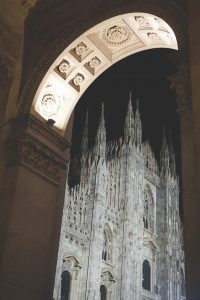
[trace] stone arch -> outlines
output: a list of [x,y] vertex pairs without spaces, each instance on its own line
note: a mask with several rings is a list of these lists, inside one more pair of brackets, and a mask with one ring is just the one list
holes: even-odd
[[[129,1],[116,1],[114,0],[100,7],[97,7],[98,11],[93,12],[90,6],[91,12],[87,17],[82,17],[83,21],[78,24],[69,25],[76,27],[70,31],[70,26],[64,30],[62,36],[55,37],[55,41],[44,54],[43,58],[39,57],[39,63],[30,77],[29,77],[21,94],[18,108],[20,112],[29,112],[32,101],[37,88],[51,65],[63,50],[68,46],[78,37],[86,31],[97,24],[110,18],[124,14],[128,14],[132,12],[140,12],[147,13],[158,16],[167,22],[174,31],[177,38],[180,51],[186,47],[186,40],[185,36],[186,28],[186,17],[184,11],[176,4],[172,1],[169,3],[164,3],[159,0],[155,0],[150,4],[145,0],[144,1],[138,0],[133,3],[129,3]],[[37,3],[36,7],[32,11],[30,15],[30,20],[40,7],[40,3]],[[183,23],[185,25],[183,31]],[[115,2],[117,2],[117,6]]]
[[143,278],[142,283],[142,287],[146,290],[151,291],[151,267],[150,263],[146,258],[143,262],[142,269]]
[[155,15],[139,12],[119,15],[105,21],[93,27],[79,37],[68,46],[57,58],[53,63],[44,77],[36,92],[31,109],[31,113],[43,123],[51,124],[54,131],[56,131],[63,136],[71,114],[76,104],[83,93],[96,78],[103,72],[118,61],[132,54],[149,49],[160,48],[169,48],[178,50],[178,44],[173,29],[162,19]]
[[[54,50],[52,46],[48,52],[43,53],[43,57],[41,60],[42,54],[39,58],[40,62],[32,73],[31,77],[29,77],[25,87],[23,89],[24,81],[22,85],[23,91],[20,99],[18,112],[23,113],[29,113],[31,104],[38,85],[42,79],[52,62],[54,57],[61,52],[61,47],[62,50],[84,31],[82,26],[86,26],[85,30],[92,26],[88,26],[88,23],[81,22],[79,23],[85,24],[74,30],[74,34],[70,36],[61,42],[61,46],[57,48],[53,55]],[[178,45],[184,45],[181,32],[183,32],[182,28],[182,24],[186,23],[182,13],[180,9],[175,9],[175,5],[168,2],[172,9],[166,9],[166,4],[161,3],[164,1],[152,1],[152,7],[150,7],[149,1],[133,1],[138,3],[138,9],[139,8],[144,6],[139,4],[143,2],[145,8],[141,10],[145,12],[150,12],[153,14],[158,15],[168,22],[173,28],[177,28],[178,34]],[[97,14],[91,15],[93,14],[92,9],[90,16],[92,16],[91,19],[95,26],[97,21],[102,21],[109,17],[120,13],[124,13],[132,11],[140,11],[134,9],[135,5],[131,5],[128,1],[114,1],[119,4],[113,10],[113,2],[108,10],[104,9],[101,16],[97,16]],[[58,41],[62,41],[60,36],[54,45],[58,45]],[[179,43],[181,39],[182,43]],[[28,68],[29,72],[31,68]],[[183,49],[184,47],[179,48]]]

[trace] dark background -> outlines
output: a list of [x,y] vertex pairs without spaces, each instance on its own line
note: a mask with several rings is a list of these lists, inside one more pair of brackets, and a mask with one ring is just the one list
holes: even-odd
[[72,153],[76,153],[79,151],[82,132],[85,122],[86,110],[88,110],[89,116],[89,140],[91,145],[94,141],[100,116],[102,102],[104,103],[105,111],[105,118],[107,133],[107,139],[109,140],[123,135],[123,129],[130,91],[132,91],[132,103],[135,110],[137,98],[139,101],[139,105],[143,127],[143,140],[149,140],[152,147],[159,162],[159,157],[164,127],[169,142],[170,136],[174,147],[176,155],[177,172],[180,176],[180,148],[179,117],[176,108],[176,95],[174,91],[170,89],[170,82],[166,77],[175,72],[175,68],[168,58],[168,55],[174,50],[162,49],[155,49],[138,53],[130,56],[122,60],[111,67],[95,80],[82,96],[75,109],[74,126],[72,140]]
[[123,135],[124,122],[130,95],[130,90],[132,93],[132,102],[134,110],[138,98],[143,130],[143,141],[148,140],[155,154],[157,161],[160,162],[160,153],[164,130],[168,141],[172,143],[175,152],[177,173],[180,180],[180,195],[179,199],[180,209],[180,215],[182,220],[182,202],[181,179],[181,162],[180,137],[179,116],[177,111],[176,94],[174,90],[170,89],[170,82],[167,77],[176,72],[175,66],[170,62],[169,58],[174,50],[164,49],[154,49],[152,50],[144,51],[130,56],[122,60],[111,67],[98,77],[85,92],[77,104],[75,110],[73,132],[72,136],[71,163],[69,173],[69,185],[73,186],[79,182],[79,165],[76,159],[80,154],[80,146],[83,130],[85,125],[86,111],[88,111],[89,118],[88,122],[89,132],[89,144],[93,145],[100,117],[102,104],[104,102],[105,118],[105,122],[107,134],[107,140],[111,140]]

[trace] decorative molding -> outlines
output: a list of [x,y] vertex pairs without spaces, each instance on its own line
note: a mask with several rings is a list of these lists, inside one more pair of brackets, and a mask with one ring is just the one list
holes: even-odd
[[127,26],[120,24],[114,24],[114,25],[104,28],[101,34],[101,38],[108,46],[115,47],[121,46],[129,42],[131,39],[133,35],[133,33],[128,26]]
[[58,147],[61,151],[66,151],[66,149],[70,147],[70,143],[64,138],[62,137],[54,131],[43,124],[31,115],[29,115],[27,123],[27,125],[42,136],[46,138],[48,140],[53,144]]
[[60,157],[48,148],[33,138],[27,135],[26,135],[21,139],[17,140],[11,139],[8,142],[8,162],[12,164],[18,162],[23,165],[34,171],[53,182],[59,185],[61,177],[62,170],[67,169],[67,161]]
[[[185,13],[180,6],[170,0],[166,2],[158,0],[153,0],[150,7],[149,0],[137,0],[132,3],[128,0],[123,1],[119,1],[119,6],[114,3],[110,2],[105,6],[100,3],[96,6],[97,11],[92,11],[89,17],[82,17],[77,27],[74,25],[73,30],[69,31],[63,32],[63,38],[58,38],[52,45],[51,49],[44,55],[32,76],[26,86],[20,100],[21,104],[21,111],[28,112],[34,96],[36,90],[39,84],[52,63],[60,54],[71,43],[85,31],[92,27],[93,25],[101,22],[102,18],[101,16],[104,14],[108,17],[112,17],[122,12],[138,11],[138,5],[144,12],[148,12],[149,6],[153,12],[163,18],[177,29],[179,48],[186,47],[187,43],[187,21]],[[44,5],[42,9],[45,9],[45,5]],[[99,11],[101,12],[99,15]]]

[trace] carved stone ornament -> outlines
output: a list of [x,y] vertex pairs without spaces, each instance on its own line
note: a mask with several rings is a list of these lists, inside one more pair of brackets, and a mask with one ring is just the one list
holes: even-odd
[[133,35],[132,31],[126,26],[124,25],[114,25],[110,27],[105,29],[104,30],[103,38],[106,43],[111,46],[120,46],[130,41],[130,40]]
[[60,104],[59,97],[55,97],[52,93],[48,93],[43,96],[39,105],[39,108],[42,114],[49,118],[57,113],[60,107]]
[[168,30],[166,25],[164,21],[159,18],[155,17],[154,19],[157,24],[158,24],[159,28],[158,29],[162,31],[164,31],[168,33],[169,33],[169,30]]
[[69,61],[65,60],[63,60],[58,66],[58,70],[62,73],[66,74],[69,70],[71,66]]
[[78,275],[79,272],[82,267],[81,266],[78,260],[73,256],[68,256],[63,259],[63,269],[65,269],[70,270],[73,274],[74,272],[75,279],[77,279]]
[[152,42],[160,42],[161,40],[160,36],[156,33],[154,32],[151,32],[147,33],[147,34],[149,38]]
[[40,135],[49,142],[51,143],[59,149],[59,151],[64,151],[68,148],[70,147],[70,143],[64,138],[59,135],[53,131],[48,128],[48,127],[41,123],[31,115],[30,115],[27,120],[27,126],[32,130],[36,133],[34,134]]
[[96,58],[98,57],[93,57],[88,63],[89,66],[93,69],[97,68],[101,63],[100,59]]
[[74,49],[75,53],[76,53],[76,55],[80,56],[84,56],[88,50],[88,47],[82,42],[78,44]]
[[106,271],[101,274],[101,279],[102,283],[108,283],[106,284],[113,282],[115,282],[116,281],[114,277],[109,271]]
[[8,143],[8,158],[9,164],[12,163],[18,162],[33,170],[41,175],[57,184],[59,184],[61,177],[61,171],[67,167],[66,161],[57,155],[48,148],[48,149],[40,143],[27,135],[22,139],[18,141],[10,139]]
[[151,28],[150,24],[149,23],[144,16],[135,16],[135,19],[136,21],[139,25],[139,29],[145,29],[149,28],[147,29]]
[[79,74],[76,74],[72,81],[75,86],[80,86],[83,82],[85,78],[84,77],[82,74],[78,73]]

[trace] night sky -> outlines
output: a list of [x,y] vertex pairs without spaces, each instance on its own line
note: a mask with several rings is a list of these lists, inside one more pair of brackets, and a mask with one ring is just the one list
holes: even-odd
[[176,95],[174,91],[170,89],[170,83],[167,77],[176,71],[166,56],[175,50],[165,49],[154,49],[135,54],[128,57],[115,64],[96,79],[83,95],[77,105],[75,111],[74,125],[72,141],[72,153],[77,152],[80,146],[80,142],[85,120],[86,110],[89,110],[89,131],[90,143],[93,143],[99,121],[101,108],[101,103],[104,102],[105,110],[105,119],[107,131],[107,136],[108,140],[121,136],[123,133],[124,120],[128,104],[130,91],[132,91],[133,99],[133,107],[135,107],[136,99],[139,99],[139,105],[143,127],[143,140],[149,140],[158,161],[159,157],[164,126],[168,141],[170,135],[176,153],[177,169],[180,175],[180,151],[179,128],[179,117],[176,111]]

